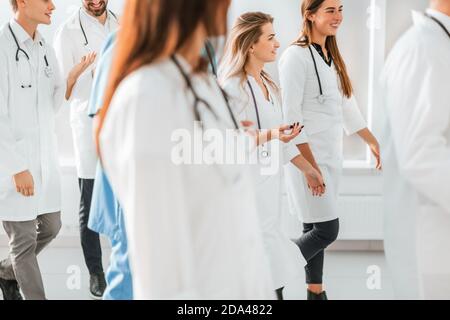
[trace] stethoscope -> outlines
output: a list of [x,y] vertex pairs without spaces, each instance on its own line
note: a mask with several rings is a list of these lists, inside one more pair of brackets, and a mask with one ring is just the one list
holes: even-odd
[[[258,106],[256,98],[255,93],[251,84],[249,80],[247,80],[247,83],[251,93],[253,101],[255,111],[256,115],[257,123],[259,131],[263,130],[262,129],[259,111],[258,108]],[[266,150],[262,150],[261,152],[261,156],[264,158],[268,158],[269,156],[269,152]],[[270,93],[269,91],[269,95],[270,97]]]
[[444,31],[449,37],[450,39],[450,31],[446,28],[444,24],[436,18],[432,16],[427,13],[425,13],[425,16],[436,22]]
[[[89,41],[87,35],[83,26],[81,16],[81,12],[82,8],[80,8],[78,14],[80,28],[82,32],[83,36],[85,40],[84,45],[86,48],[89,44]],[[118,21],[117,16],[110,10],[106,11],[108,12],[114,17],[116,21]]]
[[213,56],[212,49],[211,50],[212,45],[209,40],[207,40],[204,47],[210,63],[212,74],[217,78],[218,76],[216,68],[215,63]]
[[[192,82],[188,74],[185,72],[177,58],[173,55],[171,59],[177,68],[184,79],[186,84],[188,88],[194,96],[194,101],[193,110],[196,123],[197,121],[202,127],[202,120],[198,108],[198,106],[200,103],[204,105],[215,118],[217,121],[219,118],[216,113],[212,108],[210,104],[198,95],[192,84]],[[238,124],[234,115],[231,108],[228,98],[226,94],[222,88],[216,82],[217,86],[218,86],[223,97],[234,126],[237,131],[239,128]]]
[[[31,64],[29,56],[25,50],[21,48],[16,36],[12,29],[11,24],[8,24],[8,27],[17,47],[16,53],[15,56],[16,63],[18,64],[20,60],[20,53],[21,53],[26,57],[30,70],[32,70]],[[44,72],[47,78],[50,78],[53,74],[52,68],[50,67],[48,61],[47,56],[48,55],[44,54],[45,67]],[[25,85],[22,81],[21,88],[26,89],[32,88],[32,84],[31,83],[27,85]],[[39,41],[39,45],[43,48],[43,44],[42,41]],[[32,73],[31,71],[30,74]]]
[[326,100],[324,93],[323,95],[323,90],[320,76],[317,65],[316,60],[312,51],[311,46],[308,46],[313,62],[317,80],[318,81],[319,89],[320,93],[317,99],[320,104],[324,104]]

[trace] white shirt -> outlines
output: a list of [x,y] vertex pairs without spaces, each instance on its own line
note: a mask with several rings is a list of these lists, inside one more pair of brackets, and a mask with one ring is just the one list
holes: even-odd
[[[37,215],[60,211],[61,207],[60,190],[60,178],[55,131],[55,115],[62,102],[65,87],[62,82],[54,52],[37,30],[34,41],[27,33],[13,18],[10,24],[20,46],[29,56],[29,62],[24,53],[20,52],[16,61],[17,46],[7,24],[0,29],[0,208],[0,220],[9,221],[27,221],[35,219]],[[13,175],[29,169],[33,177],[35,188],[35,196],[26,198],[17,192],[13,180]],[[49,65],[48,69],[45,62],[45,56]]]
[[[175,144],[172,140],[173,134],[181,128],[192,134],[194,117],[193,112],[194,100],[181,75],[172,61],[167,60],[160,63],[140,68],[122,82],[115,94],[101,136],[102,160],[114,191],[124,208],[129,244],[130,262],[133,275],[134,295],[136,299],[265,299],[274,297],[267,259],[264,251],[251,181],[244,167],[234,166],[228,168],[224,165],[175,165],[172,156]],[[200,103],[199,109],[205,128],[232,128],[229,115],[218,87],[211,76],[191,75],[193,85],[201,98],[209,103],[222,120],[218,120]],[[191,67],[178,56],[185,71],[191,74]]]

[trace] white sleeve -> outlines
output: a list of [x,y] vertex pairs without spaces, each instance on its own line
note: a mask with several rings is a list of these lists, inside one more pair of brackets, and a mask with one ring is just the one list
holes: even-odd
[[56,32],[54,42],[54,49],[56,57],[62,77],[63,81],[67,82],[68,75],[74,66],[76,62],[73,53],[73,45],[67,30],[65,26],[63,26]]
[[[130,254],[130,264],[132,269],[135,299],[197,299],[198,295],[194,272],[194,263],[196,259],[193,252],[192,227],[195,212],[190,211],[188,197],[189,188],[185,181],[185,167],[175,165],[171,158],[171,135],[175,127],[176,116],[168,114],[169,107],[175,103],[168,92],[161,93],[161,85],[153,88],[146,83],[135,82],[131,85],[119,88],[113,101],[102,136],[102,157],[107,174],[110,178],[114,192],[124,207]],[[155,102],[149,105],[149,101]]]
[[55,52],[53,48],[49,47],[47,52],[50,52],[52,59],[55,63],[54,64],[54,70],[55,84],[53,96],[53,105],[55,114],[58,112],[62,105],[63,104],[66,90],[67,83],[68,82],[63,80],[63,76],[60,68],[56,58]]
[[450,117],[450,92],[448,84],[448,73],[444,72],[438,65],[445,66],[449,62],[435,56],[434,50],[430,50],[426,52],[412,48],[407,54],[403,56],[392,76],[394,80],[387,83],[389,114],[394,143],[397,150],[397,156],[399,163],[399,167],[405,179],[409,181],[414,188],[427,198],[450,213],[450,200],[447,185],[450,180],[450,143],[449,139]]
[[0,175],[5,176],[12,176],[28,169],[26,157],[20,153],[18,144],[14,135],[12,127],[12,122],[9,115],[9,103],[7,99],[9,90],[8,71],[6,67],[7,63],[7,59],[4,54],[0,52],[0,128]]
[[366,122],[361,113],[357,103],[356,99],[353,95],[348,99],[345,95],[343,98],[342,113],[343,111],[343,121],[344,129],[347,135],[351,135],[367,127]]
[[[284,114],[286,124],[292,124],[298,122],[303,125],[303,112],[302,112],[305,87],[307,76],[307,64],[300,54],[296,54],[295,48],[288,48],[284,54],[280,61],[279,68],[280,83]],[[300,135],[291,141],[292,144],[297,145],[308,143],[308,137],[304,129],[300,134]]]

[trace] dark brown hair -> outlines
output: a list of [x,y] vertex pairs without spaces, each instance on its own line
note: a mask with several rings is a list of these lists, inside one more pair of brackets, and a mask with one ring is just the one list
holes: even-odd
[[[220,32],[217,21],[224,21],[223,30],[226,30],[226,15],[230,0],[127,0],[123,16],[114,55],[113,65],[105,94],[104,103],[99,113],[99,124],[96,131],[97,150],[100,155],[99,136],[111,101],[118,86],[129,74],[143,66],[168,58],[189,41],[192,35],[200,23],[204,23],[208,36],[218,36]],[[220,14],[225,15],[220,18]]]
[[[340,53],[338,46],[337,41],[335,36],[328,36],[326,40],[326,48],[330,53],[336,67],[340,79],[341,89],[344,95],[349,98],[353,95],[353,87],[347,71],[346,65]],[[325,0],[303,0],[301,8],[301,12],[303,17],[303,27],[300,36],[294,44],[299,45],[303,47],[307,47],[311,45],[311,37],[313,25],[311,21],[307,18],[312,14],[317,12]]]

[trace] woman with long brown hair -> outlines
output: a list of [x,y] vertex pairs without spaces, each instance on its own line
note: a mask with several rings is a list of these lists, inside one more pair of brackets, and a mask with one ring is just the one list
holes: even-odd
[[101,159],[114,191],[124,209],[128,238],[135,299],[264,299],[273,297],[270,274],[262,242],[252,189],[244,167],[197,161],[203,157],[212,158],[211,151],[198,144],[197,135],[212,134],[232,128],[235,133],[238,126],[225,97],[214,78],[206,72],[207,62],[201,58],[201,51],[207,37],[225,35],[229,0],[128,0],[125,7],[109,85],[101,111],[97,138]]
[[327,189],[323,197],[312,197],[306,190],[309,186],[308,180],[304,179],[295,167],[288,165],[287,171],[288,191],[292,206],[301,216],[304,226],[303,234],[296,242],[300,250],[309,264],[305,267],[308,299],[327,299],[322,283],[324,256],[324,249],[337,239],[339,227],[338,210],[338,201],[339,179],[342,168],[343,153],[342,149],[343,129],[350,135],[356,133],[367,143],[377,160],[377,168],[381,168],[378,142],[369,130],[357,106],[353,93],[353,87],[336,41],[336,35],[343,18],[341,0],[303,0],[301,10],[303,21],[303,27],[299,38],[284,52],[279,64],[282,93],[286,121],[300,122],[306,126],[300,135],[293,140],[304,157],[318,170],[322,173]]
[[[283,121],[281,98],[279,88],[276,83],[265,69],[265,65],[275,61],[279,46],[273,26],[273,16],[260,12],[248,12],[238,17],[231,31],[226,47],[225,54],[220,66],[219,73],[221,83],[229,96],[233,111],[238,119],[251,121],[261,130],[267,129],[281,125]],[[263,233],[263,241],[268,254],[275,290],[279,300],[283,299],[283,288],[299,275],[298,264],[307,264],[296,246],[283,232],[281,228],[283,178],[282,171],[283,164],[290,161],[304,172],[315,192],[319,194],[324,192],[322,176],[300,153],[294,144],[283,144],[275,139],[267,144],[263,144],[256,150],[260,160],[258,170],[254,170],[253,180],[256,193],[257,207]],[[263,169],[269,164],[276,168],[269,175],[263,174]]]

